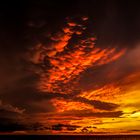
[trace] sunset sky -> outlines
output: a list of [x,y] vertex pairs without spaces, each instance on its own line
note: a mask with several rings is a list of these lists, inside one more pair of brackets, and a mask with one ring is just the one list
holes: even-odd
[[126,0],[76,0],[70,1],[40,0],[26,0],[16,1],[1,2],[0,7],[0,69],[0,134],[91,134],[140,134],[140,7],[140,2],[133,0],[128,1]]

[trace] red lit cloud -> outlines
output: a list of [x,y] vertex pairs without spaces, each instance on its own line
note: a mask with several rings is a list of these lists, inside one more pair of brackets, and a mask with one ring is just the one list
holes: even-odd
[[[119,51],[115,48],[104,48],[106,49],[100,48],[95,46],[95,37],[83,37],[84,31],[86,28],[86,23],[88,19],[87,17],[82,17],[78,22],[74,19],[67,18],[67,22],[62,29],[58,32],[54,34],[50,35],[48,35],[50,42],[48,45],[39,44],[35,46],[30,50],[29,57],[31,62],[38,67],[37,71],[36,71],[39,75],[40,76],[40,80],[38,84],[38,89],[44,92],[49,92],[54,93],[58,92],[63,94],[70,93],[75,89],[75,85],[77,84],[80,73],[81,73],[90,67],[106,64],[113,61],[117,59],[124,54],[125,50],[124,49]],[[76,43],[70,43],[74,40],[73,39],[73,38],[79,40],[74,42]]]
[[[126,131],[130,130],[135,131],[139,131],[140,113],[140,64],[139,25],[139,21],[137,13],[131,11],[130,9],[124,8],[122,3],[106,2],[101,3],[96,1],[90,3],[87,1],[78,3],[79,1],[74,3],[66,1],[66,4],[58,4],[53,2],[33,1],[32,5],[27,2],[27,7],[22,4],[23,8],[19,9],[17,5],[10,15],[6,8],[2,13],[1,34],[0,46],[1,44],[0,59],[1,66],[0,73],[1,80],[0,83],[0,133],[25,134],[62,134],[66,133],[75,134],[98,134],[98,132],[102,132],[106,133],[110,132]],[[89,16],[81,16],[86,13]]]

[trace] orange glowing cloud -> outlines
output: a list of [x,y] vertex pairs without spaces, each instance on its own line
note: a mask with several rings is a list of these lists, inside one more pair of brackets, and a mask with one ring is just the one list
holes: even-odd
[[83,103],[79,102],[72,101],[68,100],[60,99],[52,99],[51,101],[55,107],[57,111],[58,112],[62,112],[74,110],[94,110],[94,111],[98,109],[93,109],[93,106]]
[[119,85],[111,84],[110,84],[103,86],[103,87],[96,89],[92,91],[87,91],[80,94],[79,96],[90,100],[96,100],[107,101],[111,101],[112,103],[112,101],[116,102],[118,97],[120,98],[121,91],[121,87],[117,86]]
[[[116,48],[108,48],[104,49],[95,47],[95,38],[93,37],[82,37],[83,32],[86,28],[85,25],[88,19],[87,17],[83,17],[80,24],[77,22],[68,19],[67,23],[68,24],[64,26],[60,32],[50,37],[51,43],[47,46],[40,44],[34,47],[31,52],[30,59],[34,64],[39,65],[41,69],[37,71],[39,73],[40,77],[40,81],[38,85],[39,90],[46,92],[57,93],[55,92],[63,93],[61,94],[71,93],[75,87],[72,87],[71,84],[75,86],[78,79],[80,73],[81,73],[88,68],[92,66],[96,66],[106,64],[115,60],[122,56],[124,54],[125,50],[123,50],[117,51]],[[78,39],[79,38],[77,43],[73,43],[73,44],[70,43],[74,36],[76,34]]]

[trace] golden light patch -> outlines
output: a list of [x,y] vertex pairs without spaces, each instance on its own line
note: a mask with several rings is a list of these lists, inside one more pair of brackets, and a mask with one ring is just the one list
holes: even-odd
[[90,110],[88,109],[93,110],[95,111],[96,109],[93,108],[93,106],[85,104],[85,103],[71,101],[67,100],[69,101],[62,99],[52,99],[51,101],[55,107],[58,113],[59,112],[63,112],[73,110]]
[[90,100],[94,100],[109,101],[114,101],[114,102],[118,100],[116,99],[120,97],[121,90],[120,87],[116,86],[118,85],[112,84],[108,84],[110,85],[106,85],[98,89],[92,90],[94,91],[84,92],[79,95],[81,97],[83,97]]

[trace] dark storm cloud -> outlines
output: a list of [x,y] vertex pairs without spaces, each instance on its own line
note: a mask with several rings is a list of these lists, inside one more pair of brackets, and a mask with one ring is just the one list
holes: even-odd
[[105,102],[101,101],[94,100],[90,100],[80,97],[74,98],[75,101],[78,101],[92,105],[94,106],[92,107],[95,107],[97,109],[111,111],[117,108],[119,105],[118,105],[114,103]]
[[[139,32],[140,28],[139,24],[140,20],[139,16],[138,16],[140,12],[139,9],[139,2],[133,1],[125,1],[121,2],[116,0],[112,1],[100,1],[92,0],[94,1],[87,0],[89,1],[83,1],[77,0],[73,2],[71,1],[64,2],[60,4],[56,2],[50,1],[49,2],[43,1],[38,1],[40,2],[34,1],[30,2],[30,10],[28,9],[30,14],[29,15],[29,20],[30,18],[36,21],[37,23],[43,20],[50,21],[46,24],[50,26],[50,28],[54,26],[54,30],[56,28],[57,24],[61,24],[61,19],[63,19],[68,16],[79,15],[84,15],[84,14],[88,15],[91,20],[90,22],[90,26],[89,28],[90,32],[94,31],[94,33],[97,37],[98,38],[97,43],[97,45],[102,46],[109,46],[113,44],[119,44],[122,48],[122,44],[128,44],[131,48],[130,43],[134,44],[133,43],[137,40],[138,40],[140,36]],[[43,30],[43,22],[38,24],[42,26],[38,28]]]
[[62,114],[65,116],[71,116],[69,115],[73,114],[73,116],[80,117],[90,117],[105,118],[116,118],[121,117],[122,114],[123,116],[123,112],[121,111],[116,111],[102,112],[94,112],[91,110],[70,110],[72,111],[67,111]]
[[23,131],[27,130],[26,126],[23,124],[18,123],[20,122],[14,122],[13,120],[5,118],[0,118],[0,132],[8,132],[19,131]]
[[[85,35],[87,35],[87,32],[93,33],[97,37],[96,46],[105,48],[108,47],[112,48],[113,47],[121,49],[125,47],[129,49],[133,49],[139,37],[139,29],[140,29],[139,25],[134,25],[140,21],[139,17],[136,15],[139,13],[138,6],[134,6],[130,7],[130,3],[135,4],[135,2],[131,1],[132,2],[124,1],[121,3],[117,1],[98,1],[100,2],[94,1],[82,1],[84,2],[75,1],[75,4],[70,3],[70,6],[66,6],[64,3],[59,6],[55,3],[51,2],[48,4],[43,1],[39,2],[35,1],[37,2],[33,2],[34,8],[29,10],[29,16],[28,18],[32,20],[28,29],[27,27],[27,33],[29,37],[30,43],[37,44],[34,42],[40,42],[43,44],[49,44],[50,40],[50,33],[56,34],[56,30],[60,29],[63,21],[67,17],[73,15],[74,12],[77,15],[81,15],[78,13],[83,13],[89,17],[89,21]],[[115,69],[113,68],[119,67],[120,69],[116,72],[124,71],[128,71],[132,68],[128,67],[124,70],[121,66],[124,62],[121,64],[114,64],[104,65],[100,67],[95,67],[85,71],[85,74],[79,84],[84,87],[85,90],[95,86],[96,87],[102,86],[109,83],[116,81],[117,79],[112,79],[107,77],[108,73],[110,73],[110,69]],[[48,9],[46,11],[44,5],[48,5]],[[121,76],[116,74],[116,78],[122,77]],[[46,61],[48,67],[51,65]],[[65,9],[65,13],[61,12]],[[36,15],[39,10],[38,17]],[[83,10],[87,8],[89,10]],[[32,12],[36,10],[36,13]],[[48,11],[50,15],[47,14]],[[45,32],[46,28],[48,30]],[[53,7],[53,10],[50,8]]]
[[[51,96],[53,97],[51,98],[62,98],[69,101],[76,101],[87,104],[92,105],[94,108],[102,110],[110,111],[114,110],[119,107],[119,105],[114,103],[100,101],[98,100],[89,100],[85,98],[81,97],[78,97],[70,95],[55,94]],[[46,96],[47,98],[47,95]]]
[[17,121],[19,117],[20,119],[21,115],[21,114],[11,111],[3,109],[0,109],[0,114],[1,118],[4,118],[14,120],[17,118]]
[[[5,38],[1,40],[2,50],[6,50],[2,53],[6,54],[8,49],[13,52],[12,58],[16,53],[17,55],[17,50],[23,50],[29,46],[30,42],[34,42],[36,40],[40,40],[42,36],[42,32],[48,27],[51,29],[55,30],[65,17],[80,13],[88,15],[90,19],[90,27],[88,27],[91,32],[94,31],[96,32],[94,33],[97,37],[97,46],[100,46],[102,43],[102,46],[108,46],[116,44],[122,44],[122,40],[129,41],[133,40],[127,38],[134,38],[140,34],[138,33],[139,29],[139,25],[134,26],[139,23],[139,17],[137,16],[139,12],[138,7],[134,1],[128,2],[129,1],[124,1],[120,3],[119,1],[82,1],[82,2],[78,0],[74,1],[74,5],[70,0],[68,3],[57,4],[59,3],[52,1],[45,2],[47,1],[32,1],[28,2],[26,1],[22,3],[18,2],[19,7],[13,8],[11,2],[7,3],[4,3],[1,14],[3,18],[3,22],[1,28],[6,33],[1,32],[1,37]],[[33,20],[33,24],[37,24],[37,29],[30,29],[23,25],[30,19]],[[22,40],[24,37],[24,28],[26,28],[27,34],[31,37],[29,42],[26,40]],[[19,19],[17,24],[16,21],[18,20],[10,20],[13,19]],[[32,41],[32,35],[36,37]],[[10,10],[6,9],[7,4]],[[8,63],[8,59],[7,61],[1,63]],[[4,56],[5,59],[8,56]],[[131,3],[132,7],[129,6]],[[122,38],[125,37],[126,39]]]
[[42,125],[39,123],[35,123],[31,125],[29,125],[31,126],[27,128],[31,128],[28,130],[47,130],[51,131],[49,130],[58,131],[64,131],[62,130],[67,131],[65,130],[71,131],[75,131],[76,129],[82,127],[77,125],[62,124],[61,123],[52,125],[51,126],[47,126],[47,127]]
[[16,132],[14,131],[18,132],[23,131],[26,133],[26,132],[31,130],[32,131],[43,130],[48,129],[46,128],[41,124],[37,122],[33,123],[27,123],[29,124],[20,121],[20,120],[15,119],[17,118],[13,119],[4,117],[0,117],[0,133],[5,132],[5,133],[12,132]]
[[28,5],[29,6],[26,12],[24,13],[29,13],[30,14],[24,16],[29,18],[26,18],[32,21],[29,25],[30,25],[35,28],[29,29],[27,27],[27,32],[30,37],[30,41],[28,42],[47,42],[46,37],[43,37],[43,34],[48,34],[45,31],[47,27],[47,31],[48,33],[51,29],[51,32],[55,33],[55,31],[59,29],[61,25],[63,20],[67,17],[70,17],[76,15],[86,15],[89,17],[90,21],[87,30],[87,32],[93,33],[97,38],[96,45],[100,47],[111,47],[117,44],[117,48],[127,47],[128,48],[133,48],[132,45],[136,43],[139,40],[140,36],[139,29],[140,31],[140,25],[139,27],[140,19],[138,15],[140,14],[138,4],[139,6],[139,2],[133,1],[125,1],[121,2],[116,0],[112,1],[111,0],[105,1],[100,1],[92,0],[94,1],[87,0],[89,1],[83,1],[77,0],[73,2],[69,1],[59,4],[56,2],[49,1],[47,2],[43,0],[41,1],[30,1]]
[[60,124],[54,124],[56,125],[52,125],[51,129],[57,131],[61,131],[66,129],[66,130],[70,131],[74,131],[81,126],[74,125]]
[[[91,19],[89,27],[89,31],[94,32],[98,39],[97,42],[98,45],[106,46],[110,46],[110,44],[120,44],[124,42],[129,44],[136,41],[140,36],[139,32],[140,28],[139,24],[140,20],[139,15],[140,11],[139,10],[139,2],[134,0],[128,1],[125,0],[122,2],[116,0],[112,1],[111,0],[105,1],[90,0],[81,2],[80,0],[63,2],[61,4],[57,2],[51,1],[44,1],[46,0],[37,1],[29,0],[31,1],[17,2],[16,4],[13,2],[3,3],[1,6],[1,16],[3,20],[1,28],[3,29],[1,35],[6,42],[7,35],[9,39],[13,44],[18,42],[20,46],[22,41],[23,44],[25,40],[21,40],[23,39],[25,34],[24,29],[26,29],[27,33],[34,35],[35,39],[39,40],[39,34],[44,31],[45,28],[48,27],[54,31],[57,27],[66,17],[76,15],[87,15]],[[36,30],[27,28],[24,23],[32,21],[29,25],[37,28]],[[21,49],[22,47],[13,46],[12,48]],[[3,32],[7,31],[5,35],[3,35]],[[10,35],[14,33],[14,36]],[[14,6],[17,4],[19,6]],[[14,40],[12,38],[10,37],[14,37]]]
[[3,110],[10,112],[22,114],[24,111],[24,109],[20,109],[17,107],[11,106],[13,105],[3,103],[0,99],[0,109]]
[[26,126],[22,123],[20,122],[22,118],[22,115],[24,110],[20,110],[20,109],[9,104],[6,104],[1,101],[0,104],[0,132],[7,132],[18,131],[25,130],[26,128]]
[[119,105],[113,103],[105,102],[94,100],[89,100],[81,97],[77,97],[66,94],[61,94],[57,93],[53,94],[54,93],[48,93],[40,92],[35,89],[34,89],[31,87],[26,87],[24,88],[20,87],[19,89],[15,89],[12,91],[5,92],[2,94],[1,95],[1,99],[8,102],[9,103],[23,109],[27,113],[47,112],[53,112],[56,110],[55,108],[50,101],[52,99],[59,98],[57,99],[61,98],[68,101],[72,101],[79,102],[91,105],[95,108],[97,109],[109,111],[115,110]]
[[25,88],[20,87],[19,89],[17,88],[18,89],[13,89],[13,91],[3,92],[3,94],[1,94],[1,99],[8,102],[9,103],[13,105],[15,105],[20,108],[25,109],[25,112],[28,113],[46,112],[55,111],[55,109],[52,104],[51,104],[49,100],[56,97],[56,95],[51,94],[45,95],[42,93],[36,90],[35,88],[31,87],[23,87]]
[[24,109],[20,109],[17,107],[13,106],[9,104],[3,103],[0,99],[0,132],[8,132],[17,131],[21,131],[26,129],[26,127],[23,122],[22,124],[21,121],[23,118],[22,116],[24,112]]
[[[139,61],[140,57],[139,52],[140,54],[140,48],[138,43],[134,48],[135,49],[128,50],[124,56],[123,56],[119,59],[112,63],[111,63],[97,67],[92,67],[86,70],[81,77],[80,82],[79,82],[81,87],[86,91],[87,90],[96,89],[104,86],[105,85],[111,84],[116,82],[117,83],[122,83],[118,85],[121,86],[125,85],[125,83],[123,82],[125,78],[132,74],[137,74],[139,71],[140,65]],[[130,79],[129,81],[131,82]],[[137,80],[136,78],[135,80]]]
[[64,120],[62,121],[67,120],[80,120],[80,118],[71,117],[67,117],[67,116],[62,118],[58,117],[51,117],[51,116],[46,119],[48,120],[60,120],[58,121]]
[[[87,111],[81,111],[77,110],[72,112],[66,112],[65,116],[73,114],[79,117],[120,117],[123,113],[120,111],[114,111],[118,106],[117,104],[95,100],[89,100],[81,97],[77,97],[69,95],[65,95],[48,93],[43,93],[37,90],[35,86],[38,76],[32,73],[28,68],[30,64],[24,60],[23,55],[30,47],[39,42],[45,44],[49,44],[50,41],[48,35],[49,33],[56,34],[56,30],[60,28],[65,18],[77,15],[86,15],[90,18],[85,35],[89,32],[97,37],[96,46],[102,48],[111,47],[109,48],[115,47],[120,49],[125,47],[134,51],[135,45],[140,40],[140,17],[139,2],[133,1],[107,1],[87,0],[83,1],[79,0],[73,1],[67,1],[63,3],[59,2],[40,0],[42,1],[32,0],[31,1],[17,2],[5,2],[0,4],[0,16],[1,20],[0,27],[0,67],[1,65],[0,74],[1,79],[0,84],[0,97],[3,102],[0,102],[0,131],[8,131],[46,129],[38,124],[28,126],[20,121],[22,120],[17,120],[17,117],[21,116],[23,112],[30,114],[44,112],[55,112],[55,108],[49,101],[54,98],[62,98],[69,101],[76,101],[91,105],[95,108],[98,109],[107,111],[108,112],[96,113],[86,110]],[[113,64],[112,63],[98,67],[91,68],[85,71],[80,84],[84,90],[98,87],[121,79],[136,69],[139,70],[136,64],[139,64],[139,47],[133,52],[129,52],[128,55]],[[69,130],[75,130],[78,126],[67,126],[61,124],[60,128],[64,126]],[[120,73],[109,77],[110,70],[115,71]],[[135,64],[130,60],[134,60],[135,57]],[[77,40],[72,40],[71,43],[72,43]],[[78,96],[79,92],[74,94]],[[2,103],[6,101],[6,105]],[[56,127],[60,125],[53,125]]]
[[22,110],[17,107],[15,107],[9,104],[6,104],[1,101],[0,104],[0,132],[8,132],[21,131],[36,130],[34,131],[39,130],[45,129],[43,125],[38,122],[31,122],[27,123],[26,117],[27,117],[25,113],[24,114],[25,110]]

